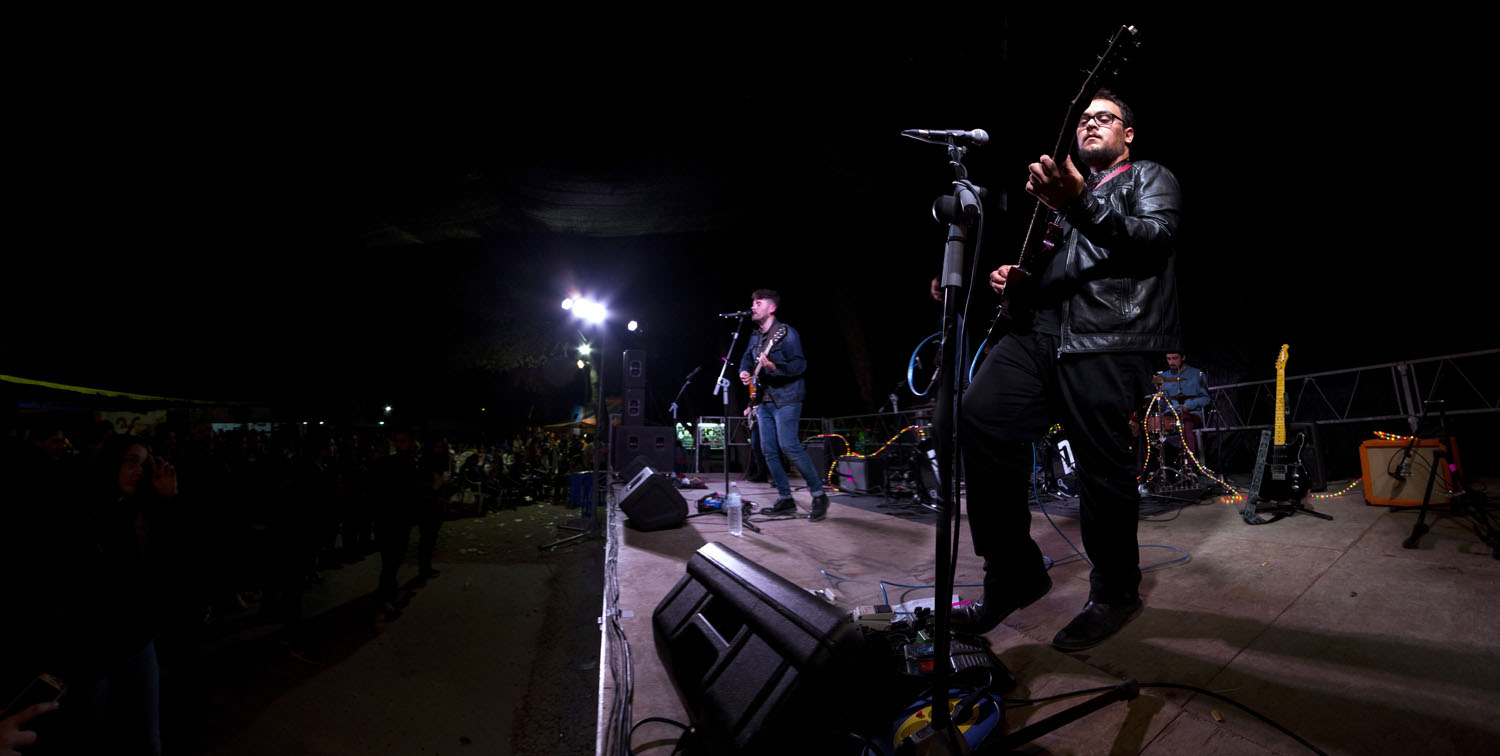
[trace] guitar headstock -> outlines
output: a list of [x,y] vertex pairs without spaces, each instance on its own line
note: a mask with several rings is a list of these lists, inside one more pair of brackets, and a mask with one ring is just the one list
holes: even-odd
[[1104,53],[1099,56],[1071,103],[1064,129],[1051,155],[1066,154],[1071,151],[1075,135],[1074,128],[1091,101],[1091,96],[1111,80],[1117,77],[1127,60],[1127,55],[1139,47],[1139,33],[1135,26],[1124,25],[1114,32]]
[[1288,344],[1282,344],[1275,366],[1278,371],[1284,370],[1288,357]]
[[1079,94],[1079,99],[1106,85],[1110,81],[1118,77],[1125,63],[1129,62],[1129,56],[1140,46],[1139,33],[1135,26],[1125,25],[1116,30],[1109,40],[1105,52],[1098,57],[1092,69],[1086,72],[1087,77]]

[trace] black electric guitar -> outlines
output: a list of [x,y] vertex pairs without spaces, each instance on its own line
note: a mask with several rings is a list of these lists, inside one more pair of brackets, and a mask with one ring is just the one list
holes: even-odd
[[[1025,237],[1021,253],[1008,277],[1000,305],[988,332],[987,344],[994,345],[1012,323],[1024,316],[1023,302],[1031,287],[1028,281],[1034,266],[1045,258],[1062,240],[1061,215],[1038,200]],[[1076,142],[1078,122],[1091,102],[1092,95],[1117,73],[1118,66],[1124,63],[1127,52],[1138,46],[1137,31],[1134,26],[1122,26],[1111,38],[1107,49],[1090,72],[1071,102],[1055,147],[1049,154],[1055,159],[1070,155]]]
[[1300,460],[1305,437],[1299,433],[1294,441],[1288,445],[1285,421],[1285,367],[1288,356],[1288,345],[1282,344],[1276,363],[1276,399],[1273,444],[1268,454],[1257,498],[1264,501],[1297,503],[1301,501],[1309,489],[1307,474]]
[[[752,409],[760,403],[764,387],[761,382],[761,358],[765,357],[785,336],[787,332],[787,326],[781,324],[771,338],[765,342],[759,354],[748,385],[749,393],[749,405]],[[752,410],[747,416],[747,427],[753,429],[757,413]]]

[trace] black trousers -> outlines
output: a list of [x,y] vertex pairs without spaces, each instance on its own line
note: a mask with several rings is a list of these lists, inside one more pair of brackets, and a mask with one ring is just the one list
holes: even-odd
[[969,521],[976,553],[986,561],[986,589],[1004,586],[1007,575],[1030,580],[1044,567],[1040,550],[1030,535],[1029,503],[1034,462],[1032,444],[1055,422],[1060,422],[1073,449],[1080,483],[1081,525],[1084,548],[1092,563],[1090,600],[1111,604],[1137,598],[1140,578],[1137,530],[1139,495],[1128,415],[1150,391],[1151,355],[1139,353],[1057,354],[1058,338],[1026,331],[1006,335],[986,358],[963,399],[961,440],[966,474]]

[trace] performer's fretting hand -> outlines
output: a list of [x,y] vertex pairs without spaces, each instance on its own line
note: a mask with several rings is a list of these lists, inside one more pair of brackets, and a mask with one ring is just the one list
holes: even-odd
[[[1050,156],[1042,155],[1038,162],[1028,165],[1029,176],[1025,189],[1053,210],[1059,210],[1066,204],[1081,195],[1084,189],[1084,178],[1074,166],[1070,157],[1065,158],[1064,164],[1058,165]],[[1098,138],[1091,134],[1088,138]]]
[[759,363],[762,370],[774,371],[776,366],[768,357],[768,356],[764,354],[759,356]]

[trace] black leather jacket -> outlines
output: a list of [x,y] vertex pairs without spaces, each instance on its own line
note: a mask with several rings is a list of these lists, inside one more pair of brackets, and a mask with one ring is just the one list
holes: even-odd
[[1174,262],[1175,238],[1181,219],[1181,189],[1172,173],[1155,162],[1132,161],[1127,169],[1080,196],[1063,209],[1065,238],[1051,261],[1043,269],[1038,288],[1041,302],[1050,304],[1051,316],[1061,323],[1060,353],[1134,351],[1166,352],[1180,349],[1180,326]]

